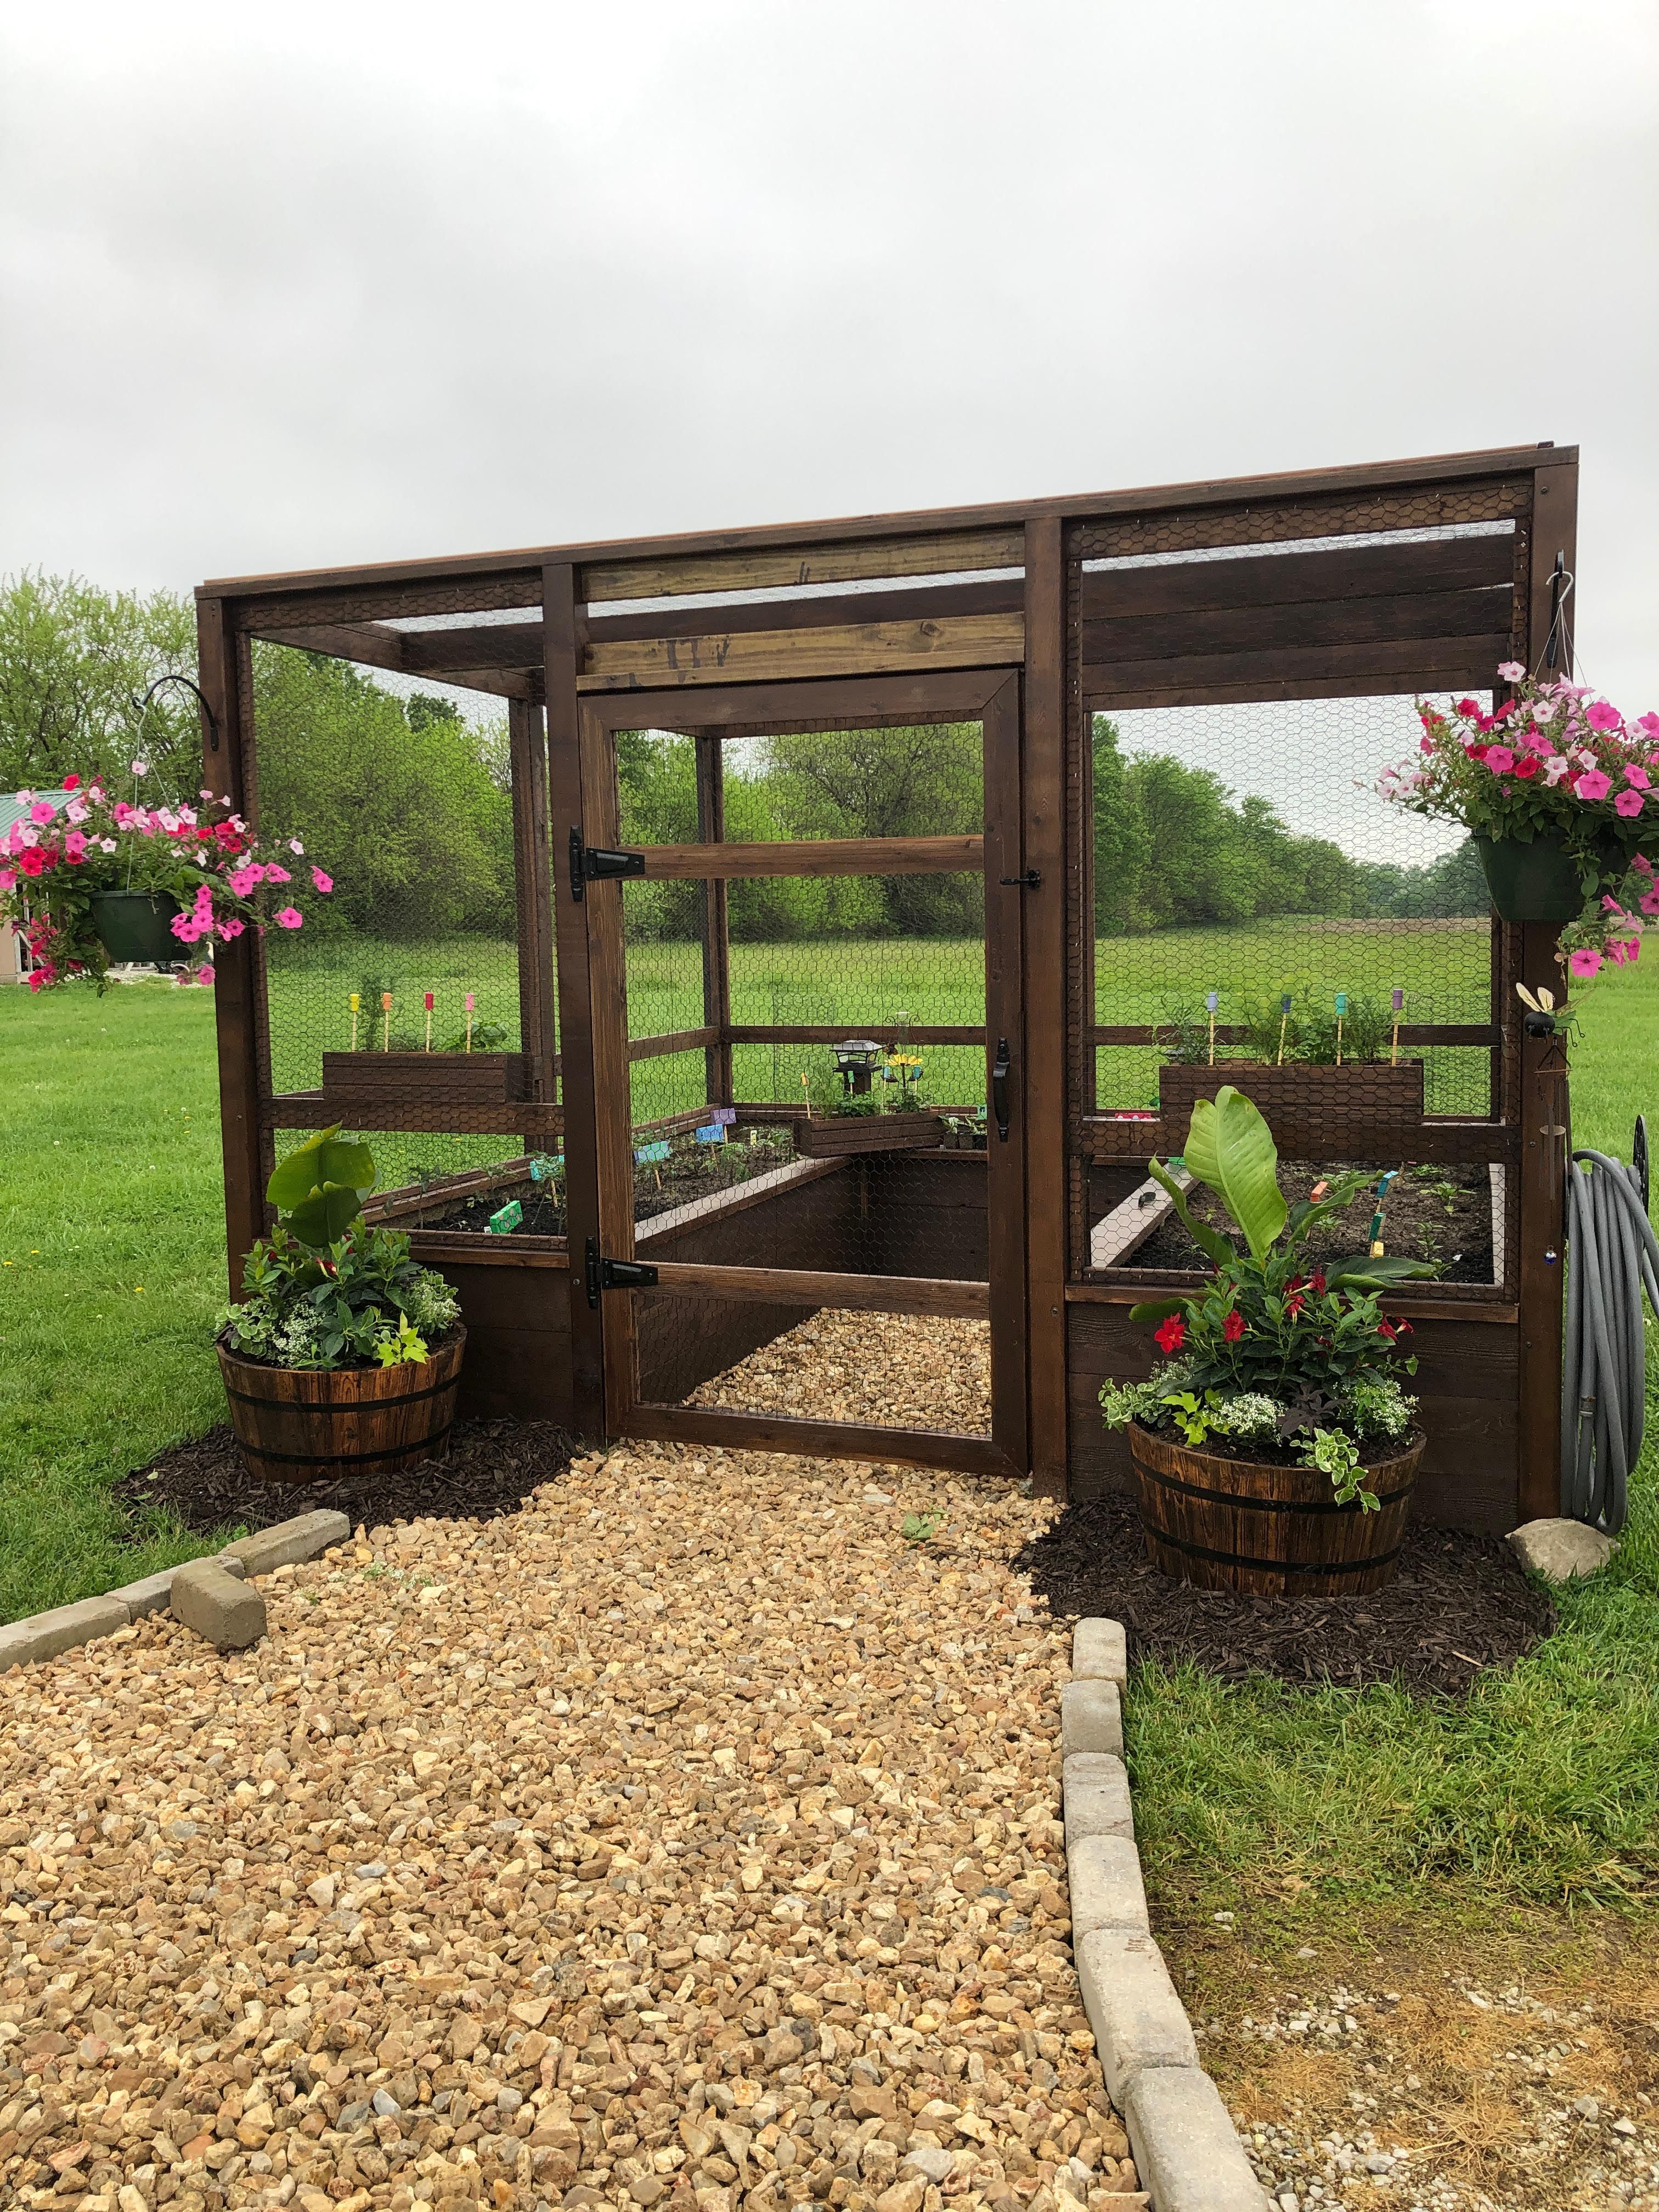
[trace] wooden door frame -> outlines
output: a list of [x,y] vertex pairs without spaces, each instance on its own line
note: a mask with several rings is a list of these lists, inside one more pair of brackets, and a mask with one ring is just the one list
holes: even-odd
[[[616,847],[621,837],[615,761],[617,732],[645,726],[686,731],[702,750],[769,720],[833,729],[926,720],[979,720],[984,737],[986,828],[983,840],[893,840],[890,850],[909,846],[911,865],[931,869],[970,858],[985,871],[986,1062],[1005,1036],[1011,1048],[1010,1136],[988,1184],[988,1271],[993,1296],[993,1437],[655,1405],[637,1398],[634,1294],[607,1292],[597,1316],[603,1358],[605,1432],[1019,1476],[1029,1466],[1026,1249],[1025,931],[1021,769],[1022,679],[1018,669],[1002,668],[653,692],[587,693],[576,703],[576,752],[582,834],[590,844]],[[575,902],[556,844],[559,912],[583,932],[592,1073],[580,1103],[568,1084],[564,1100],[568,1137],[578,1110],[591,1121],[591,1141],[567,1148],[573,1184],[583,1154],[592,1157],[592,1218],[605,1255],[626,1260],[635,1252],[623,883],[592,881]],[[709,875],[715,855],[688,847],[645,848],[653,877]],[[573,1309],[587,1308],[573,1186],[570,1288]],[[849,846],[821,854],[835,872],[866,872],[872,860]],[[779,845],[776,856],[811,857],[811,841]],[[877,1293],[890,1310],[891,1285]],[[919,1280],[918,1310],[930,1301]]]

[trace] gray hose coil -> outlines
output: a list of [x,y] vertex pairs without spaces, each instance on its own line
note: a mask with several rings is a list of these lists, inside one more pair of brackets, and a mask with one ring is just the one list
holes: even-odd
[[1641,1293],[1659,1315],[1659,1243],[1647,1214],[1639,1171],[1594,1150],[1574,1151],[1567,1182],[1567,1221],[1571,1260],[1566,1307],[1562,1417],[1562,1512],[1613,1536],[1621,1533],[1627,1517],[1627,1478],[1642,1449],[1645,1411],[1645,1353]]

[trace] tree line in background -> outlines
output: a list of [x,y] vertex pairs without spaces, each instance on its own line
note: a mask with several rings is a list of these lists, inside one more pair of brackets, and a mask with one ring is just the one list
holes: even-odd
[[[505,718],[471,720],[441,696],[398,696],[348,663],[256,641],[252,659],[262,808],[271,821],[292,825],[337,880],[336,896],[317,910],[318,931],[416,939],[470,932],[510,936],[514,926],[512,817]],[[1108,717],[1093,721],[1097,929],[1103,936],[1292,914],[1367,918],[1486,915],[1488,895],[1470,845],[1422,869],[1354,860],[1330,840],[1296,835],[1260,795],[1235,796],[1217,775],[1164,754],[1127,756]],[[133,759],[148,763],[143,796],[189,800],[200,783],[200,735],[194,700],[173,686],[139,715],[134,702],[163,672],[196,673],[194,609],[179,594],[106,593],[80,580],[26,574],[0,584],[0,790],[60,784],[65,774],[101,770],[118,796],[130,795]],[[970,723],[769,738],[726,748],[726,835],[735,841],[973,834],[981,826],[981,731]],[[730,930],[734,940],[974,935],[983,923],[980,880],[963,875],[737,881],[728,887]],[[693,842],[698,836],[694,740],[646,731],[618,738],[623,834],[627,842]],[[640,939],[699,937],[706,892],[700,883],[632,883],[623,894],[629,934]]]

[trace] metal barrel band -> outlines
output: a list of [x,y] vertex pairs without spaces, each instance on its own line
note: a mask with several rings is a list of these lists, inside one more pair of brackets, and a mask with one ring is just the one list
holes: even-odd
[[1212,1548],[1183,1539],[1158,1527],[1150,1527],[1148,1532],[1155,1542],[1165,1543],[1187,1556],[1216,1563],[1282,1574],[1352,1575],[1391,1564],[1398,1556],[1404,1540],[1384,1553],[1356,1559],[1302,1562],[1281,1560]]
[[403,1394],[394,1397],[378,1398],[355,1405],[343,1402],[337,1404],[325,1401],[313,1401],[258,1395],[236,1389],[227,1382],[225,1387],[228,1395],[240,1402],[289,1413],[362,1414],[423,1401],[458,1387],[459,1376],[455,1376],[419,1391]]
[[[1188,1497],[1247,1510],[1276,1513],[1310,1514],[1351,1514],[1362,1509],[1334,1501],[1303,1501],[1259,1498],[1192,1483],[1142,1465],[1138,1472],[1160,1487]],[[1409,1496],[1415,1484],[1409,1484],[1376,1497],[1379,1510]]]
[[412,1451],[428,1451],[447,1439],[453,1423],[447,1423],[428,1436],[378,1449],[350,1452],[281,1452],[261,1446],[242,1446],[246,1457],[283,1464],[325,1464],[343,1467],[361,1465],[396,1458]]

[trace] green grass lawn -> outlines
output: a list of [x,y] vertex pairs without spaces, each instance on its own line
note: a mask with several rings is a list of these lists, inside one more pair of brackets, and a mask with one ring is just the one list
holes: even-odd
[[[1222,1686],[1194,1674],[1142,1670],[1133,1702],[1132,1749],[1149,1872],[1171,1913],[1284,1881],[1353,1901],[1407,1895],[1628,1900],[1659,1876],[1659,1530],[1651,1447],[1637,1485],[1633,1523],[1619,1560],[1591,1587],[1563,1594],[1561,1633],[1462,1707],[1424,1705],[1390,1691],[1294,1692],[1267,1682]],[[210,1332],[224,1286],[211,1002],[210,994],[146,984],[91,996],[0,991],[0,1096],[6,1103],[0,1197],[0,1618],[74,1599],[202,1548],[164,1526],[135,1547],[106,1494],[110,1480],[222,1415]],[[976,947],[935,942],[734,947],[734,1009],[740,1020],[887,1025],[902,1007],[918,1023],[983,1018]],[[1659,957],[1589,992],[1574,1058],[1574,1140],[1627,1158],[1635,1112],[1659,1106]],[[697,1020],[702,984],[695,947],[634,947],[629,976],[639,1034]],[[1172,957],[1169,943],[1139,939],[1102,945],[1102,1010],[1124,1019],[1154,1018]],[[643,1065],[636,1115],[702,1101],[701,1054]],[[1269,953],[1248,933],[1191,933],[1190,966],[1266,972]],[[808,1052],[744,1048],[742,1091],[787,1096]],[[325,1023],[374,964],[372,947],[303,987]],[[492,1013],[510,1012],[517,985],[475,953],[453,956],[445,988],[455,995],[488,972]],[[436,950],[405,959],[407,988],[439,988]]]

